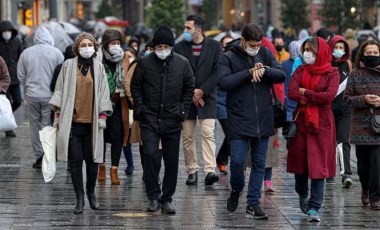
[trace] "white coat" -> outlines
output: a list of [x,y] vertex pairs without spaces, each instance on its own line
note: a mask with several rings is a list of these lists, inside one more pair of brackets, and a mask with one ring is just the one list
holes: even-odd
[[[68,157],[68,147],[73,114],[76,90],[76,81],[78,66],[78,57],[66,60],[63,64],[61,71],[58,77],[54,93],[50,101],[50,104],[60,109],[59,127],[57,134],[57,161],[67,161]],[[112,115],[112,105],[110,99],[108,83],[103,64],[93,59],[94,76],[93,75],[94,83],[93,113],[92,134],[92,147],[93,161],[96,163],[103,163],[103,152],[104,144],[103,129],[100,128],[98,124],[98,117],[100,113],[104,113],[108,115]]]

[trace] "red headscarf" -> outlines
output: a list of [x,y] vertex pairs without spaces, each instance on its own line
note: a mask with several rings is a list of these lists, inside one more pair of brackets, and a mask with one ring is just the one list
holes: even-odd
[[[315,92],[317,88],[322,75],[330,71],[332,67],[331,64],[332,57],[330,48],[324,39],[318,37],[318,52],[315,64],[305,64],[304,70],[301,83],[303,88],[311,90]],[[305,118],[306,126],[309,126],[310,128],[319,129],[319,110],[317,105],[312,105],[306,107],[304,111],[305,113]],[[303,45],[304,48],[304,44],[309,40],[306,40]]]

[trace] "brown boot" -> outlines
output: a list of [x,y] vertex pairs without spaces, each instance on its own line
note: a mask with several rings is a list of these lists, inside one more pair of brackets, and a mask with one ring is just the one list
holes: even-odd
[[99,167],[98,177],[98,181],[101,182],[106,180],[106,168],[105,164],[100,164]]
[[111,184],[114,185],[120,185],[120,181],[118,177],[118,168],[116,167],[111,167],[110,170]]

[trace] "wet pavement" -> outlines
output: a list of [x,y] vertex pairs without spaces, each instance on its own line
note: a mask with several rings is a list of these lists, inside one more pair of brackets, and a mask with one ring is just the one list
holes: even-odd
[[[264,210],[269,216],[269,221],[253,220],[245,215],[245,192],[241,198],[239,206],[235,213],[229,214],[226,209],[226,203],[229,193],[229,175],[220,175],[220,182],[212,186],[204,186],[203,172],[199,173],[198,186],[185,186],[187,176],[184,169],[184,160],[182,151],[180,155],[180,168],[176,194],[173,203],[178,213],[172,216],[164,215],[159,212],[153,214],[145,212],[148,203],[142,181],[142,172],[138,150],[138,146],[133,146],[135,169],[133,176],[125,176],[124,171],[126,164],[123,155],[120,163],[119,174],[122,184],[118,186],[111,186],[109,175],[110,154],[107,154],[107,179],[105,183],[97,185],[96,192],[101,208],[95,211],[90,208],[87,201],[82,215],[73,215],[72,211],[75,204],[75,196],[65,162],[58,162],[56,175],[52,182],[45,184],[40,170],[31,167],[34,160],[29,133],[29,124],[23,108],[15,112],[19,127],[16,131],[17,138],[6,138],[4,133],[0,133],[0,229],[267,229],[380,229],[380,212],[362,206],[360,199],[361,190],[356,170],[355,158],[352,156],[353,178],[355,184],[349,189],[343,189],[340,184],[340,176],[336,177],[337,184],[325,186],[325,198],[323,206],[320,211],[321,223],[309,223],[299,208],[298,203],[298,197],[294,190],[294,182],[293,175],[286,173],[286,151],[282,147],[280,155],[280,167],[273,169],[273,184],[276,191],[272,194],[266,194],[262,193],[261,204]],[[221,144],[223,136],[219,124],[216,129],[217,150]],[[198,150],[198,160],[200,155]]]

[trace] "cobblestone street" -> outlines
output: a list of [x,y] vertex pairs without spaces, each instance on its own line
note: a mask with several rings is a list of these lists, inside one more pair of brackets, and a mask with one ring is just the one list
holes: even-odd
[[[107,167],[107,179],[105,183],[97,185],[96,192],[101,208],[95,211],[89,208],[87,199],[83,215],[73,215],[72,211],[75,203],[75,196],[65,162],[58,162],[56,175],[52,183],[45,184],[40,170],[31,168],[34,161],[29,133],[29,124],[24,113],[24,109],[20,108],[16,113],[19,127],[16,131],[17,138],[6,138],[2,132],[0,139],[0,229],[178,229],[290,229],[380,229],[380,212],[371,210],[367,207],[363,207],[360,200],[361,190],[356,170],[356,158],[352,157],[353,179],[355,183],[350,189],[342,189],[340,182],[340,176],[336,177],[337,185],[325,185],[325,198],[323,206],[320,212],[321,222],[317,224],[308,222],[298,205],[298,196],[294,190],[293,174],[286,173],[286,153],[283,140],[281,140],[280,167],[273,169],[273,184],[276,191],[272,195],[262,194],[262,206],[269,216],[269,221],[259,221],[248,218],[245,214],[245,192],[241,198],[239,206],[235,213],[229,214],[226,209],[226,203],[229,193],[229,175],[220,175],[220,182],[212,186],[204,187],[204,174],[200,172],[198,186],[185,186],[187,176],[184,169],[184,158],[181,150],[179,176],[176,193],[174,197],[174,204],[177,210],[177,214],[172,216],[163,215],[159,212],[153,214],[145,212],[148,202],[146,197],[142,180],[142,172],[137,144],[133,146],[135,166],[135,173],[131,176],[125,176],[124,171],[126,164],[123,154],[120,163],[119,174],[122,184],[118,186],[111,186]],[[223,136],[219,124],[216,130],[217,149],[219,149]],[[200,159],[200,149],[198,144],[198,159]],[[110,154],[107,154],[107,161],[110,161]]]

